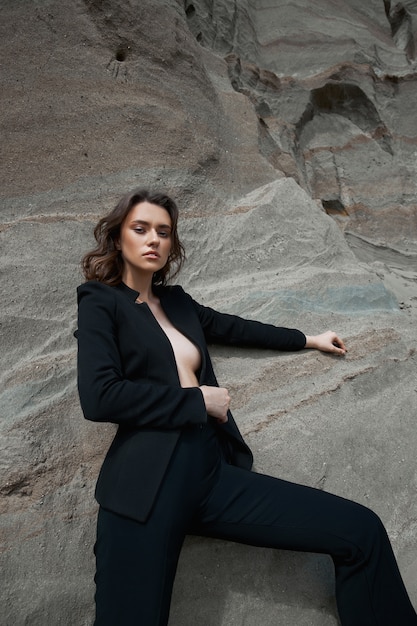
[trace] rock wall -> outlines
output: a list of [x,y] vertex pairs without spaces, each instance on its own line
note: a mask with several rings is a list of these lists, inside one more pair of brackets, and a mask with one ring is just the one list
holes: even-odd
[[[0,449],[1,485],[0,515],[2,572],[0,624],[85,626],[93,621],[94,482],[115,428],[83,421],[75,386],[76,287],[82,280],[78,262],[91,245],[93,225],[125,191],[141,184],[165,189],[176,197],[182,210],[181,232],[189,258],[180,282],[200,301],[221,309],[315,333],[330,326],[346,338],[350,352],[343,360],[312,352],[277,354],[216,348],[213,352],[219,380],[231,390],[233,412],[254,451],[257,469],[353,498],[378,511],[387,526],[413,601],[417,604],[415,401],[417,211],[416,206],[416,2],[305,0],[267,2],[246,0],[67,0],[3,0],[0,12],[2,158],[0,162],[2,342]],[[327,557],[265,550],[197,538],[187,540],[178,569],[170,625],[217,625],[288,624],[325,626],[336,623],[332,571]]]

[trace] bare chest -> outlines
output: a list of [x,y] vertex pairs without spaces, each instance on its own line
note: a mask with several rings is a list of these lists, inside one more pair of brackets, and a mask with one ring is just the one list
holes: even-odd
[[173,326],[163,310],[160,304],[151,304],[150,308],[155,318],[170,341],[174,354],[177,366],[180,382],[182,387],[191,387],[198,386],[198,380],[196,374],[201,364],[201,356],[199,351],[195,344]]

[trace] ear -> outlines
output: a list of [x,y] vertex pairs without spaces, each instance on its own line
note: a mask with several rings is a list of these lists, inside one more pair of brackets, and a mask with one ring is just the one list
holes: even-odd
[[116,250],[120,251],[121,249],[120,241],[119,237],[118,237],[114,239],[114,245],[116,249]]

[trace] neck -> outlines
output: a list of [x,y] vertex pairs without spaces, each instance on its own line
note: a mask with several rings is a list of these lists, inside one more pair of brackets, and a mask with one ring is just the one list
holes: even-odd
[[155,298],[152,289],[152,280],[153,274],[141,274],[139,275],[135,273],[129,272],[124,272],[122,278],[123,281],[127,286],[136,291],[140,293],[138,299],[142,302],[152,302]]

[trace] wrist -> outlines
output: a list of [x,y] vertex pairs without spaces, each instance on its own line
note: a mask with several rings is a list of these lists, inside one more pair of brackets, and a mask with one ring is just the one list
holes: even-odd
[[303,347],[311,349],[316,347],[315,336],[313,336],[305,335],[306,339],[305,346]]

